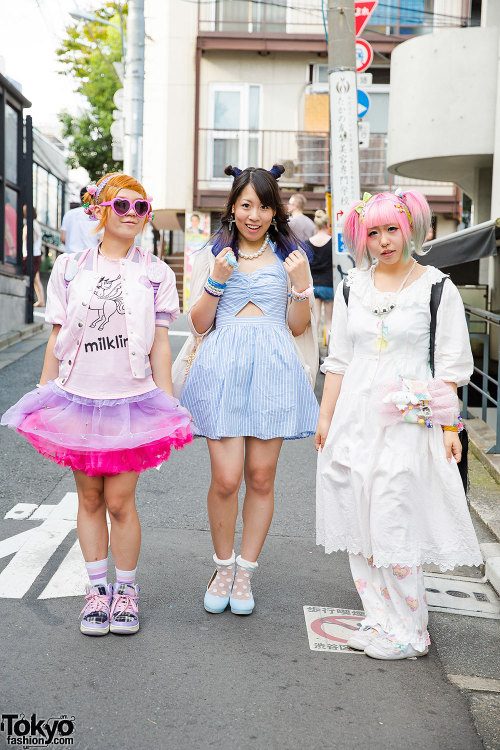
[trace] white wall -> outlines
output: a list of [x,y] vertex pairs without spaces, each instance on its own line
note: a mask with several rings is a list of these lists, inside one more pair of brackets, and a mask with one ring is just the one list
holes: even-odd
[[145,0],[146,29],[145,82],[143,171],[145,187],[154,199],[154,209],[165,208],[182,211],[191,209],[193,190],[192,180],[193,166],[196,38],[197,32],[197,5],[179,0]]
[[422,179],[452,180],[472,194],[474,169],[491,165],[494,145],[495,111],[497,73],[498,29],[474,28],[440,30],[439,33],[421,36],[399,45],[392,55],[391,72],[391,92],[389,110],[388,165],[391,172]]

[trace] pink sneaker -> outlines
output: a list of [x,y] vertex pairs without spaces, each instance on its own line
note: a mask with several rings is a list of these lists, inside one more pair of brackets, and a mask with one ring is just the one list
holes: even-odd
[[82,633],[92,636],[99,636],[106,635],[110,629],[110,607],[112,588],[101,585],[91,586],[87,584],[85,597],[86,603],[80,614],[81,620],[80,629]]
[[110,611],[110,632],[124,635],[136,633],[139,629],[138,607],[139,591],[139,586],[123,583],[115,583],[112,592],[112,601]]

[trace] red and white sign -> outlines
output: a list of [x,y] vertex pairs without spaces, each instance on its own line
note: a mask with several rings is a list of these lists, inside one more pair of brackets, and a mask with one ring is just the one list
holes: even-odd
[[369,43],[362,39],[356,39],[356,72],[361,73],[367,69],[371,64],[373,60],[373,48]]
[[378,3],[378,0],[355,0],[355,36],[357,37],[361,35],[370,17],[374,11]]

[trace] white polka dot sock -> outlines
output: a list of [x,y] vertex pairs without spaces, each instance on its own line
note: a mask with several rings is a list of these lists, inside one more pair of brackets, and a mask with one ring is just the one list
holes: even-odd
[[258,567],[258,563],[245,560],[239,555],[236,559],[236,569],[232,592],[232,599],[245,600],[249,600],[252,594],[251,581],[253,574]]
[[234,576],[235,564],[235,556],[234,551],[230,559],[224,560],[219,559],[214,553],[213,559],[216,564],[216,569],[208,586],[209,593],[222,598],[227,597],[231,594]]

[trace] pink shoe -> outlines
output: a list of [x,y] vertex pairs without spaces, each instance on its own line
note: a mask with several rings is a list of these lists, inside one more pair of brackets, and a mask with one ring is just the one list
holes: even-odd
[[85,597],[86,603],[80,614],[81,620],[80,629],[82,633],[92,636],[99,636],[106,635],[110,629],[110,607],[112,588],[101,585],[91,586],[87,584]]
[[123,583],[116,583],[112,589],[113,594],[110,612],[110,632],[124,635],[136,633],[139,629],[138,607],[139,591],[139,586]]

